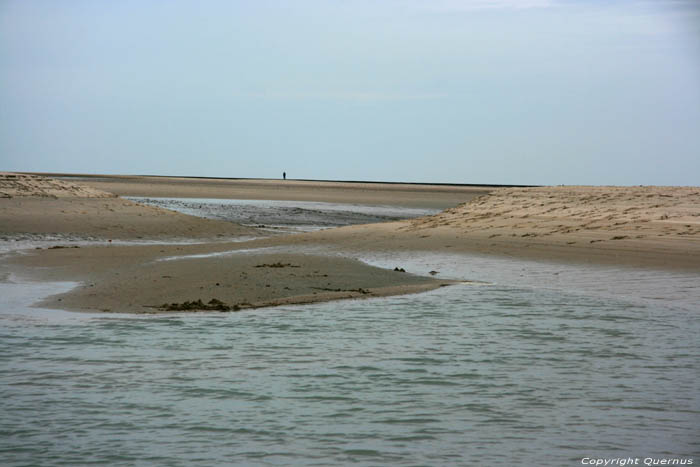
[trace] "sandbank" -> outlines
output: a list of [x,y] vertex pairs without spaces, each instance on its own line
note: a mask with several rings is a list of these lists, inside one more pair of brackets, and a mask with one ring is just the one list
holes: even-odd
[[421,292],[456,283],[448,280],[434,280],[396,271],[376,268],[348,258],[301,254],[254,252],[246,251],[219,256],[188,258],[183,246],[162,245],[158,246],[99,246],[43,250],[38,254],[15,257],[11,261],[14,274],[54,281],[72,280],[82,284],[66,294],[51,297],[40,304],[45,307],[81,311],[148,313],[173,311],[167,306],[200,300],[205,303],[215,300],[238,310],[285,304],[294,304],[352,298],[365,298]]
[[[7,241],[26,235],[34,236],[64,234],[70,238],[102,240],[101,246],[58,242],[26,252],[6,255],[0,271],[6,277],[11,273],[22,277],[43,280],[80,282],[80,286],[65,294],[49,298],[39,305],[70,310],[145,313],[171,311],[166,305],[215,300],[237,310],[284,304],[306,303],[351,298],[364,298],[420,292],[437,288],[454,282],[416,276],[402,272],[372,267],[350,258],[282,253],[268,254],[264,252],[207,256],[218,251],[244,250],[256,247],[240,241],[250,237],[266,237],[267,232],[222,221],[204,219],[135,203],[83,184],[68,181],[58,182],[49,178],[10,175],[5,178],[6,197],[0,200],[0,236]],[[119,245],[111,243],[112,239],[161,241],[155,245]],[[168,243],[193,239],[200,241],[189,245]],[[56,188],[49,194],[44,194],[48,185]]]
[[[32,196],[32,190],[0,199],[0,235],[9,236],[31,233],[69,232],[102,238],[146,239],[163,241],[163,245],[127,246],[106,243],[101,246],[31,250],[20,255],[6,255],[2,269],[42,280],[73,280],[82,284],[71,292],[47,299],[42,305],[73,310],[102,310],[144,313],[164,311],[163,305],[214,299],[237,309],[348,298],[360,298],[424,291],[454,283],[390,270],[375,268],[351,259],[360,252],[379,251],[384,253],[414,251],[488,254],[538,260],[680,270],[700,271],[700,188],[691,187],[543,187],[521,188],[373,185],[365,189],[355,184],[333,186],[333,182],[299,182],[299,187],[288,189],[290,181],[207,181],[183,179],[154,182],[148,177],[126,177],[124,182],[83,177],[80,184],[64,179],[71,196]],[[451,207],[434,216],[380,224],[358,225],[300,234],[270,237],[263,232],[227,222],[202,219],[133,203],[103,191],[109,185],[122,195],[142,196],[243,198],[242,191],[258,199],[293,199],[359,203],[390,204],[419,207],[451,202]],[[173,239],[209,239],[190,245],[166,244]],[[333,255],[301,254],[314,249],[332,251]],[[86,186],[86,193],[72,185]],[[97,190],[94,198],[88,190]]]

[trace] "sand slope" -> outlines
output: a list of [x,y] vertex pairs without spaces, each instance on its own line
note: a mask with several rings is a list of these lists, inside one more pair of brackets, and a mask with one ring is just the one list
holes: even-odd
[[142,205],[118,197],[114,194],[81,184],[32,175],[0,173],[0,238],[13,239],[24,236],[57,235],[79,238],[124,239],[206,238],[215,239],[259,235],[256,230],[226,222],[199,218],[155,207]]
[[418,231],[432,228],[447,227],[462,232],[479,233],[490,237],[504,235],[518,235],[522,237],[567,236],[586,235],[597,241],[677,236],[692,239],[700,235],[700,188],[688,187],[539,187],[535,188],[497,189],[485,196],[435,215],[411,221],[406,229]]
[[0,198],[27,197],[82,198],[108,198],[117,197],[114,194],[81,184],[68,182],[42,176],[4,172],[0,172]]
[[348,250],[370,250],[381,251],[404,250],[442,252],[484,253],[524,258],[597,264],[609,264],[670,269],[700,270],[700,188],[684,187],[544,187],[499,189],[433,216],[398,222],[349,227],[307,234],[286,241],[335,245]]

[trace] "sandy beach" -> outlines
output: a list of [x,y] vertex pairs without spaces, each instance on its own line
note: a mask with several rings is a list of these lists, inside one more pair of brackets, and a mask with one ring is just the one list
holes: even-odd
[[313,181],[295,180],[187,178],[175,177],[51,174],[83,185],[120,196],[149,197],[171,197],[194,198],[315,201],[341,203],[374,204],[390,204],[400,206],[443,209],[454,206],[467,200],[490,191],[491,187],[471,186],[388,183]]
[[[47,244],[21,254],[7,254],[1,266],[4,278],[14,275],[41,280],[75,281],[81,284],[69,293],[48,298],[42,306],[73,310],[147,313],[200,309],[234,310],[284,304],[391,295],[425,291],[454,282],[369,266],[352,258],[360,251],[414,251],[488,254],[538,260],[700,271],[700,189],[689,187],[566,187],[510,188],[251,180],[223,180],[138,177],[75,176],[58,181],[34,175],[3,174],[0,186],[0,237],[7,241],[61,234],[66,238],[91,239],[93,243],[81,245]],[[439,214],[403,221],[361,225],[281,236],[223,221],[199,218],[125,200],[119,196],[144,196],[253,199],[318,200],[362,204],[447,208]],[[116,239],[124,241],[149,240],[161,243],[148,245],[123,245],[109,242]],[[334,254],[308,254],[309,247],[322,247]],[[175,240],[192,240],[189,244],[171,244]]]

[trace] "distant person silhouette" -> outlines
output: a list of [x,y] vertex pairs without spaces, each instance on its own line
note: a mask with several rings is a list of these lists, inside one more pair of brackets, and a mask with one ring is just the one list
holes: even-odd
[[286,180],[286,172],[283,172],[283,179]]

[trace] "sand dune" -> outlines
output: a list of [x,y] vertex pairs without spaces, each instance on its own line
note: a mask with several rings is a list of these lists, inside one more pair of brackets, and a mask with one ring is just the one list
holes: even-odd
[[600,241],[657,237],[681,236],[689,240],[696,239],[700,231],[700,189],[692,187],[540,187],[536,188],[498,189],[485,196],[436,215],[411,221],[405,229],[416,231],[433,228],[448,227],[461,232],[477,232],[491,236],[507,235],[524,237],[567,236],[590,236],[592,240]]
[[0,172],[0,198],[27,197],[77,198],[112,198],[117,196],[113,194],[91,187],[77,183],[72,183],[52,178],[35,175]]

